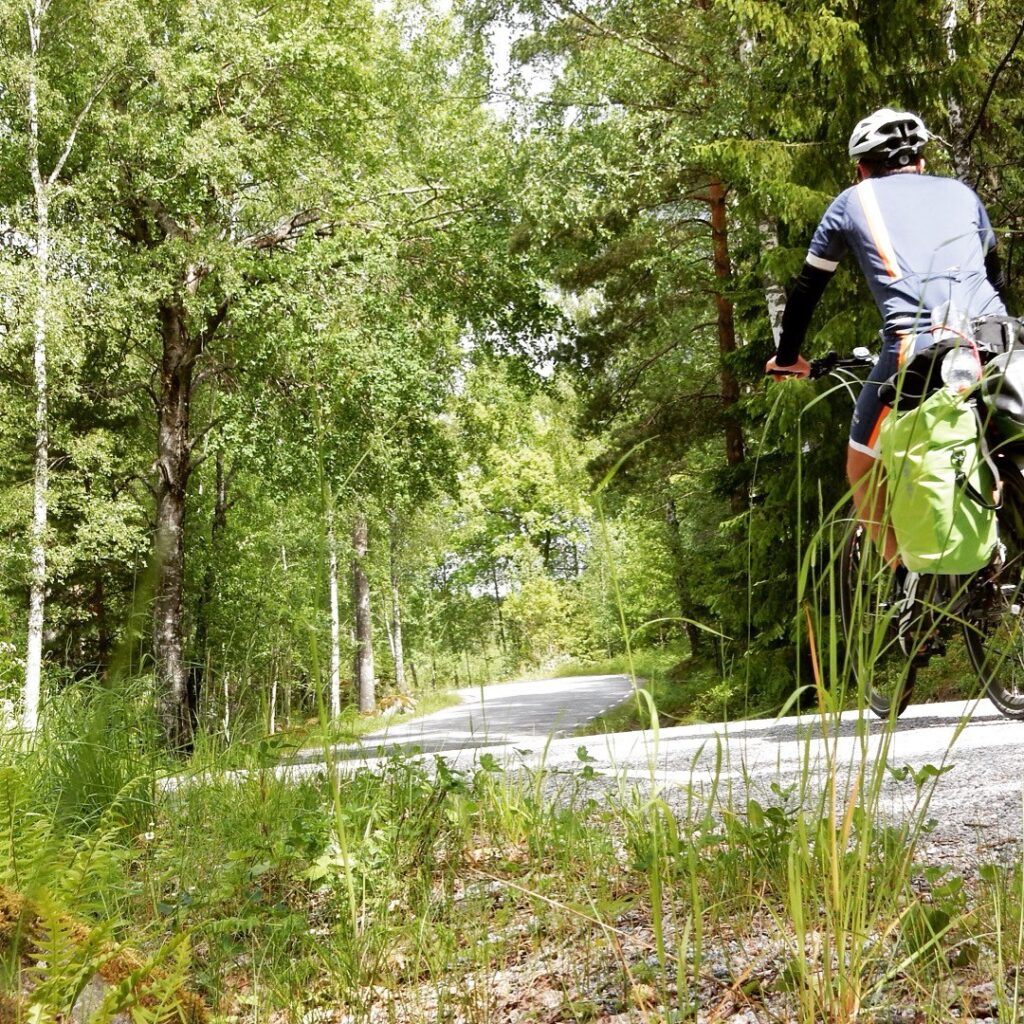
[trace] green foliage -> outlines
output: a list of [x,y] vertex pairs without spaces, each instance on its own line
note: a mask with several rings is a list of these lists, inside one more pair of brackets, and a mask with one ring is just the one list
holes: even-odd
[[[354,515],[368,516],[377,666],[385,686],[392,680],[396,600],[409,664],[421,684],[467,682],[642,643],[687,641],[694,661],[691,712],[781,706],[804,677],[793,597],[802,550],[840,496],[849,392],[826,384],[763,388],[760,371],[772,345],[764,291],[797,271],[817,217],[849,177],[844,139],[863,110],[888,101],[918,110],[949,144],[931,146],[930,163],[971,180],[992,209],[1015,288],[1020,204],[1020,64],[1009,0],[964,9],[948,32],[941,0],[830,7],[802,0],[723,0],[669,11],[632,0],[573,10],[531,1],[463,3],[452,11],[336,0],[311,5],[63,0],[51,8],[34,58],[20,6],[0,4],[0,43],[11,70],[0,108],[9,141],[1,157],[3,344],[0,348],[0,700],[17,699],[24,629],[33,448],[34,194],[29,175],[29,83],[38,81],[40,164],[54,170],[78,126],[50,200],[52,264],[47,312],[51,464],[46,657],[51,698],[94,676],[115,681],[153,670],[150,612],[161,565],[152,558],[157,408],[168,396],[165,325],[173,310],[190,341],[185,503],[181,643],[206,733],[262,732],[279,710],[298,719],[317,710],[330,660],[328,533],[343,538]],[[810,354],[870,342],[877,319],[857,274],[843,267],[819,308]],[[512,67],[489,66],[487,32],[512,32]],[[342,623],[353,618],[345,543],[339,573]],[[593,486],[616,468],[596,507]],[[355,650],[342,627],[342,664]]]

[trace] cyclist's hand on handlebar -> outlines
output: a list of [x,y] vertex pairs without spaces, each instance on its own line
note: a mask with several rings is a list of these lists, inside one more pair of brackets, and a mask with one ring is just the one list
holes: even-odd
[[801,356],[798,356],[796,362],[791,365],[779,368],[774,357],[768,361],[765,367],[765,374],[771,376],[776,380],[782,380],[788,377],[808,378],[811,371],[810,363]]

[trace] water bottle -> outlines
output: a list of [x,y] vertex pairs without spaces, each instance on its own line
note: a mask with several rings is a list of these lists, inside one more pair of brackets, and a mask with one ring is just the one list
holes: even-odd
[[971,322],[969,317],[950,300],[931,309],[931,331],[933,343],[947,340],[954,341],[958,339],[966,342],[971,336]]
[[967,391],[974,387],[980,377],[980,363],[972,340],[970,318],[949,300],[931,310],[931,322],[932,344],[944,341],[953,342],[954,348],[943,357],[940,369],[941,379],[948,389],[955,393]]

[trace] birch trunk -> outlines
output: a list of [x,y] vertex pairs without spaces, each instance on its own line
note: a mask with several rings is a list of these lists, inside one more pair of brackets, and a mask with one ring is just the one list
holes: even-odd
[[[768,315],[775,347],[777,349],[780,341],[782,320],[786,303],[786,295],[784,287],[766,271],[763,282]],[[763,251],[770,252],[779,248],[778,236],[775,228],[765,220],[759,222],[758,228],[762,243]]]
[[43,9],[38,1],[28,19],[32,62],[28,85],[29,168],[35,197],[36,234],[35,266],[37,290],[33,337],[33,367],[36,403],[33,490],[33,511],[30,534],[30,566],[29,607],[22,723],[26,731],[33,732],[37,729],[41,689],[42,652],[46,583],[46,533],[48,513],[48,392],[46,354],[49,277],[49,189],[40,169],[38,87],[35,69]]
[[190,749],[193,738],[192,721],[188,708],[188,683],[184,652],[183,609],[184,587],[184,539],[187,487],[192,468],[190,445],[190,404],[195,353],[188,336],[183,305],[176,297],[160,305],[160,319],[163,347],[158,408],[155,556],[156,562],[156,581],[153,608],[153,644],[160,716],[165,738],[171,749],[182,752]]
[[[782,285],[766,273],[764,280],[765,295],[770,325],[776,350],[780,342],[782,319],[786,303],[786,293]],[[758,228],[764,250],[769,252],[779,247],[777,229],[765,219],[759,222]],[[748,68],[755,49],[754,41],[745,29],[741,29],[740,50],[742,63]]]
[[222,725],[224,738],[226,743],[230,743],[231,739],[231,709],[229,679],[229,673],[225,672],[223,676],[223,714]]
[[52,169],[44,175],[40,160],[40,129],[38,63],[40,55],[43,24],[50,0],[33,0],[26,13],[30,52],[27,81],[27,137],[28,165],[35,201],[36,237],[35,260],[37,292],[33,329],[33,370],[36,402],[33,489],[33,513],[30,534],[30,579],[25,681],[23,697],[23,725],[29,732],[37,728],[41,688],[42,652],[46,587],[46,533],[48,514],[48,454],[49,450],[47,354],[50,256],[50,191],[60,178],[65,164],[73,149],[77,135],[93,103],[109,79],[101,79],[74,120]]
[[504,653],[507,648],[506,636],[502,608],[502,598],[499,585],[497,567],[496,564],[491,567],[492,585],[494,596],[500,649]]
[[339,719],[341,712],[341,686],[340,667],[341,663],[340,642],[340,620],[339,611],[337,543],[333,507],[329,507],[327,525],[330,619],[330,716],[332,720]]
[[[965,146],[965,131],[963,111],[957,96],[951,92],[946,96],[951,152],[954,172],[959,180],[969,183],[973,183],[974,174],[969,146]],[[948,58],[951,65],[955,64],[958,57],[955,45],[955,35],[959,21],[959,0],[947,0],[943,13],[943,27]]]
[[278,679],[279,667],[275,658],[271,687],[269,706],[268,725],[268,735],[273,736],[276,731],[276,714],[278,691]]
[[193,732],[198,726],[200,700],[210,681],[211,656],[209,638],[211,608],[213,604],[220,539],[226,527],[229,479],[233,474],[225,474],[223,454],[218,450],[215,457],[215,484],[214,507],[210,530],[210,544],[209,555],[204,571],[195,616],[194,662],[189,671],[189,683],[187,697],[188,711]]
[[403,643],[398,563],[399,532],[397,516],[393,511],[389,517],[389,543],[391,598],[391,620],[390,639],[394,666],[396,689],[404,695],[409,692],[406,679]]
[[372,643],[372,625],[369,581],[363,565],[368,551],[368,525],[364,514],[357,513],[353,527],[353,592],[355,636],[355,682],[358,696],[359,710],[363,712],[372,712],[375,707],[375,679]]

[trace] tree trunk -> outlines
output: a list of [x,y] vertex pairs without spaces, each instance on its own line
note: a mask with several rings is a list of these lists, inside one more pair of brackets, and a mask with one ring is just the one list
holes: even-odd
[[186,511],[186,491],[192,468],[189,438],[189,423],[195,349],[188,337],[183,304],[177,296],[161,303],[159,312],[163,346],[158,407],[155,558],[156,562],[156,581],[153,608],[153,647],[160,716],[165,738],[171,749],[182,752],[191,749],[193,734],[188,702],[188,683],[184,652],[183,606],[185,570],[184,534]]
[[372,712],[375,707],[375,685],[372,640],[372,625],[369,581],[364,567],[368,549],[368,525],[365,515],[360,512],[356,514],[352,533],[353,551],[353,594],[355,638],[355,681],[360,712]]
[[[786,301],[785,288],[766,271],[763,281],[766,303],[774,343],[777,350],[781,335],[781,327]],[[758,223],[758,228],[762,243],[762,253],[769,253],[779,248],[777,229],[765,219]]]
[[[970,148],[967,144],[963,110],[957,95],[952,91],[945,96],[948,115],[950,150],[954,173],[958,179],[972,185],[976,184]],[[947,0],[942,13],[944,34],[948,58],[951,65],[955,65],[958,56],[955,45],[955,35],[959,21],[959,0]]]
[[390,635],[395,674],[395,683],[398,691],[404,695],[409,692],[405,674],[405,663],[403,643],[398,561],[399,535],[397,515],[392,511],[389,515],[389,542],[391,601],[391,626]]
[[273,736],[276,731],[277,710],[280,669],[280,652],[275,648],[271,661],[272,668],[271,687],[268,712],[268,735]]
[[339,610],[337,542],[332,498],[328,495],[327,535],[328,551],[330,622],[330,718],[337,721],[341,713],[341,686],[340,667],[341,663],[340,644],[340,619]]
[[110,629],[103,573],[100,569],[96,574],[94,584],[93,605],[95,618],[97,626],[97,669],[99,675],[106,676],[110,663],[113,650],[113,640]]
[[229,680],[230,673],[224,671],[223,676],[223,702],[224,700],[222,725],[224,738],[226,743],[230,743],[231,739],[231,706]]
[[502,609],[502,599],[500,591],[497,569],[497,564],[492,564],[491,570],[493,591],[494,595],[500,648],[503,654],[507,648],[505,628]]
[[215,490],[213,515],[211,520],[209,556],[205,568],[196,613],[195,642],[195,663],[190,667],[187,697],[187,708],[193,731],[198,727],[198,715],[199,701],[209,682],[208,676],[210,663],[209,640],[209,622],[216,576],[217,553],[221,536],[226,527],[226,519],[228,507],[228,481],[224,469],[223,454],[218,451],[215,457]]
[[37,247],[36,251],[37,293],[34,328],[33,361],[36,399],[33,498],[33,512],[30,536],[30,576],[28,625],[23,713],[23,727],[33,733],[37,728],[41,689],[42,647],[46,588],[46,534],[48,514],[48,391],[46,358],[49,251],[48,226],[48,204],[46,190],[43,186],[37,194]]
[[22,723],[26,731],[33,732],[37,729],[41,689],[42,649],[46,583],[46,533],[48,513],[48,394],[46,354],[49,289],[49,188],[41,172],[39,150],[38,90],[34,62],[38,49],[42,10],[37,2],[29,23],[33,64],[28,83],[29,167],[35,196],[36,236],[35,266],[37,291],[34,318],[33,345],[33,365],[36,403],[33,496],[33,512],[30,533],[30,566],[29,607]]
[[[731,279],[731,264],[729,255],[726,198],[726,189],[721,181],[715,177],[710,183],[708,192],[713,248],[713,265],[717,286],[715,295],[720,361],[720,382],[725,423],[726,463],[731,468],[738,467],[744,460],[744,440],[741,426],[736,414],[740,391],[737,377],[730,364],[730,358],[737,348],[732,303],[726,292]],[[748,503],[745,485],[737,483],[733,488],[731,496],[732,509],[736,513],[743,511]]]
[[699,657],[704,654],[706,646],[706,634],[692,621],[696,618],[685,574],[682,567],[683,558],[679,519],[674,499],[669,497],[665,506],[665,519],[668,535],[669,547],[675,561],[673,577],[679,606],[686,635],[689,641],[691,657]]

